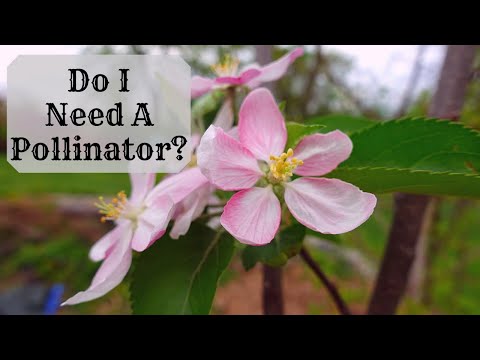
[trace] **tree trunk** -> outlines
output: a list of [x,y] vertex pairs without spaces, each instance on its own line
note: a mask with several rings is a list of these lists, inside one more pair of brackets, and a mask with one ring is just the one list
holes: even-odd
[[[404,294],[415,255],[426,211],[429,205],[430,197],[421,195],[397,194],[395,200],[395,208],[393,220],[386,249],[368,311],[369,314],[394,314]],[[463,107],[465,94],[471,75],[471,70],[475,53],[475,45],[449,45],[435,94],[428,114],[433,117],[457,120]]]

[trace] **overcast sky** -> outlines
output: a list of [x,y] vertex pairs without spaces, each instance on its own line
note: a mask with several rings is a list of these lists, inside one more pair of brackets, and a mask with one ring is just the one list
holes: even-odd
[[[383,100],[387,106],[394,108],[399,103],[404,90],[417,53],[418,46],[414,45],[323,45],[327,51],[337,51],[352,58],[354,62],[354,70],[346,80],[353,89],[362,93],[369,92],[368,97],[378,99],[377,94],[382,88],[386,90]],[[5,92],[7,77],[7,67],[18,55],[25,54],[76,54],[85,46],[81,45],[1,45],[0,50],[0,91]],[[416,92],[417,94],[424,89],[431,88],[435,83],[443,58],[445,50],[444,46],[433,45],[428,47],[423,57],[422,66],[422,74]]]

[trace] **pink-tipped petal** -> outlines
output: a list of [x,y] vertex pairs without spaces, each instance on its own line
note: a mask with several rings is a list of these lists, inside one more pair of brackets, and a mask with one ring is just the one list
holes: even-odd
[[169,195],[176,204],[181,201],[193,191],[204,184],[208,183],[208,179],[204,176],[198,167],[189,168],[177,174],[172,175],[162,179],[147,197],[146,202],[148,205],[155,201],[159,196]]
[[253,188],[236,193],[228,202],[221,217],[221,223],[223,227],[239,241],[245,244],[256,246],[266,245],[273,240],[278,230],[281,219],[281,208],[280,203],[276,196],[273,192],[271,186],[264,188]]
[[245,99],[241,107],[239,114],[239,132],[240,142],[248,149],[259,159],[269,161],[270,155],[280,155],[284,150],[287,138],[287,133],[284,119],[270,91],[264,88],[260,88],[251,92]]
[[132,231],[129,227],[120,240],[114,245],[110,254],[105,259],[98,270],[92,281],[90,287],[86,290],[78,293],[63,303],[62,306],[67,305],[72,305],[96,299],[104,295],[119,285],[126,275],[131,265],[132,253],[130,246],[130,242],[132,235]]
[[230,130],[232,128],[234,121],[234,116],[232,106],[232,99],[228,97],[227,97],[224,102],[222,106],[218,112],[212,124],[217,127],[219,127],[226,131]]
[[133,204],[137,204],[142,202],[145,198],[147,194],[151,191],[155,183],[156,173],[130,173],[131,187],[131,194],[129,198],[129,202]]
[[221,189],[226,190],[239,190],[249,188],[253,186],[263,174],[259,168],[257,161],[251,152],[241,145],[240,142],[228,135],[221,129],[212,125],[208,129],[203,136],[197,151],[197,162],[202,172],[210,182]]
[[267,65],[260,69],[261,73],[260,75],[256,77],[246,85],[253,89],[257,87],[266,82],[270,82],[278,79],[282,77],[286,72],[291,64],[299,57],[303,55],[303,48],[296,48],[282,57],[275,61]]
[[153,203],[139,216],[138,222],[132,240],[132,248],[136,251],[141,252],[145,250],[164,234],[175,209],[174,201],[167,195],[157,197]]
[[216,78],[215,83],[225,85],[231,85],[238,86],[243,85],[249,82],[254,79],[261,74],[260,70],[251,68],[252,69],[248,69],[243,72],[238,76],[224,76]]
[[303,161],[303,165],[296,168],[294,173],[303,176],[319,176],[324,175],[330,172],[349,157],[352,151],[353,145],[349,137],[339,130],[335,130],[326,134],[316,134],[307,136],[302,139],[294,150],[294,156]]
[[300,178],[290,183],[287,183],[285,187],[285,200],[288,207],[293,216],[301,223],[312,230],[322,233],[329,234],[339,234],[348,232],[356,228],[365,222],[371,215],[376,205],[376,197],[372,194],[361,191],[358,187],[337,179],[315,178]]
[[90,250],[89,254],[90,260],[97,262],[104,259],[112,246],[118,242],[126,231],[129,224],[125,222],[121,225],[116,226],[113,230],[110,231],[101,238],[94,244]]
[[215,80],[213,79],[197,76],[193,76],[191,80],[191,98],[194,99],[199,97],[211,91],[215,83]]
[[177,239],[181,236],[187,233],[193,220],[200,216],[208,203],[212,192],[213,188],[210,184],[206,184],[191,194],[179,204],[180,211],[176,215],[174,225],[170,233],[170,237],[173,239]]

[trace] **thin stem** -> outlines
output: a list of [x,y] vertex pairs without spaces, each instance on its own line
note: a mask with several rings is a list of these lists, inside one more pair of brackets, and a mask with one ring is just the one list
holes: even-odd
[[232,87],[227,88],[226,95],[226,101],[229,101],[230,103],[233,119],[234,124],[236,124],[237,117],[236,114],[236,101],[235,103],[236,98],[235,96],[236,88],[232,86]]
[[314,260],[305,248],[303,247],[300,252],[301,257],[309,267],[326,287],[334,302],[340,314],[345,315],[351,315],[351,312],[341,296],[335,285],[329,280],[319,266]]

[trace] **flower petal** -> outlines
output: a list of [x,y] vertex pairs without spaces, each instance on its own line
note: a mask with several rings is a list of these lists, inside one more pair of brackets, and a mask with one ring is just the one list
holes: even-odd
[[245,99],[241,107],[239,114],[239,132],[240,142],[248,149],[260,160],[269,161],[270,155],[280,155],[284,150],[287,138],[286,128],[284,119],[270,91],[264,88],[260,88],[251,92]]
[[320,176],[329,173],[350,156],[353,146],[352,142],[348,136],[339,130],[335,130],[326,134],[316,134],[307,136],[302,139],[294,150],[294,156],[299,159],[303,160],[303,165],[295,169],[294,173],[303,176]]
[[215,80],[213,79],[197,76],[193,76],[191,80],[191,98],[194,99],[199,97],[205,94],[210,91],[213,87],[215,83]]
[[175,216],[175,221],[171,231],[170,232],[170,238],[177,239],[181,236],[187,233],[193,220],[200,216],[208,203],[210,199],[211,194],[214,189],[210,184],[205,184],[182,201],[179,205],[180,210]]
[[143,201],[147,195],[153,187],[155,183],[156,173],[130,173],[131,187],[131,194],[129,198],[129,202],[133,204],[137,204]]
[[238,126],[235,126],[226,132],[226,133],[233,138],[238,141],[239,141],[239,139]]
[[112,246],[120,240],[124,233],[127,229],[128,223],[124,223],[117,226],[106,234],[95,243],[90,250],[89,254],[89,258],[93,261],[97,262],[104,259]]
[[351,231],[359,226],[367,220],[371,215],[376,205],[376,197],[372,194],[363,192],[357,187],[351,184],[336,179],[316,178],[300,178],[290,183],[286,183],[285,190],[285,200],[288,207],[293,216],[301,223],[312,230],[322,233],[329,234],[339,234]]
[[250,151],[243,147],[239,142],[228,135],[221,129],[212,125],[208,129],[203,136],[197,151],[197,162],[203,174],[216,186],[224,190],[238,190],[252,187],[263,174],[259,168],[257,161]]
[[270,82],[278,79],[282,77],[286,72],[291,64],[299,57],[303,55],[303,48],[296,48],[282,57],[275,61],[261,68],[260,67],[261,74],[246,84],[251,88],[255,88],[266,82]]
[[216,78],[215,83],[220,84],[234,85],[237,86],[243,85],[252,80],[261,74],[261,70],[257,69],[250,68],[241,73],[239,76],[224,76]]
[[239,241],[246,244],[256,246],[264,245],[270,243],[273,239],[279,228],[281,217],[281,208],[280,203],[276,196],[273,192],[271,186],[263,188],[253,188],[236,193],[228,202],[221,217],[221,223],[223,227]]
[[138,223],[134,233],[131,246],[136,251],[141,252],[146,249],[164,234],[175,209],[175,205],[172,199],[167,194],[156,198],[154,202],[139,216]]
[[204,176],[198,167],[192,167],[194,168],[189,168],[177,174],[172,175],[162,179],[147,197],[146,204],[149,205],[153,202],[155,202],[157,198],[168,194],[176,204],[181,201],[193,191],[204,184],[208,183],[208,179]]
[[234,116],[232,106],[232,102],[231,98],[227,97],[224,102],[222,106],[216,115],[216,116],[212,124],[217,127],[219,127],[226,131],[230,130],[232,128],[234,121]]
[[132,257],[132,252],[130,246],[130,241],[132,236],[132,232],[131,228],[127,228],[127,231],[123,234],[121,238],[114,246],[110,254],[105,259],[98,270],[92,281],[90,287],[86,290],[78,293],[63,303],[62,306],[67,305],[72,305],[96,299],[104,295],[121,283],[130,268]]

